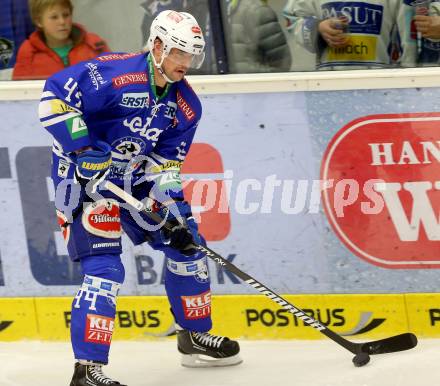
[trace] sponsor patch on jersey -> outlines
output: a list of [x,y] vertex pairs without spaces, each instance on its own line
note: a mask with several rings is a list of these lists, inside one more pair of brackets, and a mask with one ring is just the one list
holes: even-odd
[[92,244],[92,249],[113,248],[116,247],[120,247],[120,243],[118,242],[106,242],[104,243],[96,243]]
[[72,139],[77,139],[88,135],[88,129],[84,121],[79,117],[71,117],[65,121],[66,126],[69,132]]
[[84,341],[87,342],[104,345],[110,345],[114,328],[114,318],[110,318],[105,316],[93,314],[87,314],[85,333]]
[[129,128],[131,132],[136,133],[150,141],[157,142],[161,133],[165,130],[157,128],[150,128],[149,126],[151,123],[151,119],[147,118],[144,124],[143,117],[136,116],[138,117],[133,117],[130,121],[126,118],[123,122],[124,126]]
[[384,6],[367,2],[332,1],[322,4],[322,18],[325,19],[339,16],[338,12],[343,14],[348,20],[348,29],[350,33],[369,34],[379,36],[381,32],[384,15]]
[[183,97],[180,93],[181,92],[177,91],[177,104],[180,109],[181,110],[188,121],[192,120],[195,116],[195,113],[190,106]]
[[200,319],[209,317],[211,314],[211,291],[207,291],[198,295],[188,296],[181,296],[182,303],[184,314],[185,319],[189,320],[194,319]]
[[119,238],[121,234],[120,211],[119,204],[114,200],[101,199],[91,204],[84,209],[82,216],[82,224],[87,231],[94,235],[106,238]]
[[64,239],[66,243],[68,243],[70,236],[70,226],[62,226],[68,223],[68,219],[67,218],[62,212],[57,210],[56,212],[57,216],[57,221],[59,225]]
[[119,77],[112,78],[112,83],[114,88],[118,89],[132,84],[147,84],[148,82],[148,78],[146,72],[135,72],[133,73],[129,73],[118,76]]
[[100,86],[101,86],[107,83],[107,80],[105,80],[99,71],[97,65],[89,62],[89,63],[85,64],[85,66],[89,69],[88,74],[93,86],[97,90],[99,90]]
[[166,118],[173,119],[176,117],[177,105],[177,104],[169,100],[165,109],[165,113],[164,115]]
[[63,159],[59,159],[58,164],[58,169],[57,173],[59,177],[64,178],[67,176],[70,167],[70,163]]
[[376,57],[377,36],[355,35],[350,35],[348,44],[343,47],[336,48],[328,47],[328,61],[374,61]]
[[63,114],[69,112],[75,112],[76,110],[70,106],[69,106],[63,101],[59,99],[54,99],[49,101],[50,105],[50,110],[52,114]]
[[149,94],[148,92],[144,93],[125,93],[123,94],[121,103],[118,105],[125,107],[135,109],[144,108],[148,108],[150,103],[150,99]]
[[98,60],[102,62],[105,62],[117,60],[125,60],[132,57],[140,55],[142,53],[128,53],[124,54],[109,54],[100,56],[95,59]]
[[155,165],[148,169],[148,172],[155,173],[159,173],[164,171],[168,171],[175,170],[179,171],[182,166],[182,162],[178,161],[170,160],[160,165]]
[[173,190],[174,191],[180,190],[182,189],[181,185],[180,170],[182,163],[178,161],[167,161],[166,163],[159,165],[153,165],[145,169],[149,181],[154,181],[155,187],[161,191]]
[[94,171],[99,171],[108,169],[112,162],[111,158],[110,160],[100,163],[89,162],[83,161],[81,164],[81,168],[85,170]]

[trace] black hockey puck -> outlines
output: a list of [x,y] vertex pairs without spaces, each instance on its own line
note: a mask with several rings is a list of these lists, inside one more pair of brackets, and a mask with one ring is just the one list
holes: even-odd
[[354,366],[359,367],[365,366],[365,365],[369,363],[370,359],[370,356],[366,353],[358,353],[352,360]]

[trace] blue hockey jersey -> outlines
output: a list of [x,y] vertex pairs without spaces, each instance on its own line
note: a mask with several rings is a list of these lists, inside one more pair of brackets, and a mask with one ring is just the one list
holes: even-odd
[[98,140],[104,141],[112,146],[112,163],[109,178],[112,182],[122,186],[127,179],[132,185],[148,174],[150,180],[162,186],[162,190],[170,188],[174,192],[171,197],[182,197],[180,179],[180,169],[191,144],[201,116],[201,103],[187,82],[183,80],[169,85],[160,98],[156,95],[152,64],[148,54],[143,53],[137,54],[111,53],[72,66],[52,76],[46,81],[39,108],[39,113],[42,124],[54,138],[53,150],[54,160],[52,175],[55,181],[69,177],[73,174],[75,157],[73,152],[87,146],[92,146]]

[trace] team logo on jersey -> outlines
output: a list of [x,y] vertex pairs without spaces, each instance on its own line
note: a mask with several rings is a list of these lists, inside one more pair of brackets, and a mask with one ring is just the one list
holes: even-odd
[[112,158],[120,160],[130,160],[134,157],[138,155],[143,153],[146,146],[145,142],[139,138],[127,136],[127,137],[120,138],[113,142],[111,147],[115,150],[112,151]]
[[135,72],[133,73],[129,73],[118,76],[119,77],[112,78],[112,83],[114,88],[118,89],[132,84],[147,84],[148,82],[148,78],[146,72]]
[[91,80],[92,84],[97,91],[99,89],[101,85],[107,84],[107,80],[105,80],[98,70],[98,66],[96,64],[92,63],[87,63],[85,66],[89,69],[88,73]]
[[185,320],[186,319],[190,320],[195,319],[200,319],[209,317],[211,314],[211,294],[210,290],[205,292],[197,295],[189,296],[181,296]]
[[105,199],[101,199],[89,205],[83,210],[82,223],[85,229],[92,234],[98,236],[106,238],[119,238],[121,234],[120,212],[119,205],[115,200]]
[[128,162],[131,161],[135,161],[135,157],[144,153],[146,145],[142,139],[134,137],[125,137],[117,140],[112,143],[113,150],[112,155],[113,160],[111,168],[111,172],[112,176],[119,178],[123,175],[127,175],[135,172],[142,166],[142,162]]
[[205,283],[209,282],[209,273],[207,264],[205,263],[203,267],[198,271],[195,273],[194,277],[197,282],[201,283]]
[[150,100],[149,93],[124,93],[122,97],[122,102],[118,105],[125,107],[134,109],[143,108],[148,108],[150,103]]
[[188,121],[192,120],[195,116],[195,113],[190,106],[183,97],[180,93],[181,92],[177,91],[177,104],[181,110]]

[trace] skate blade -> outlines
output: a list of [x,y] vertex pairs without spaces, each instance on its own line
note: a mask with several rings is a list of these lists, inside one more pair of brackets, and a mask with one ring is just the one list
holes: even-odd
[[197,354],[182,354],[181,363],[182,366],[192,368],[220,367],[231,366],[237,365],[243,362],[239,354],[230,357],[224,358],[213,358],[208,356]]

